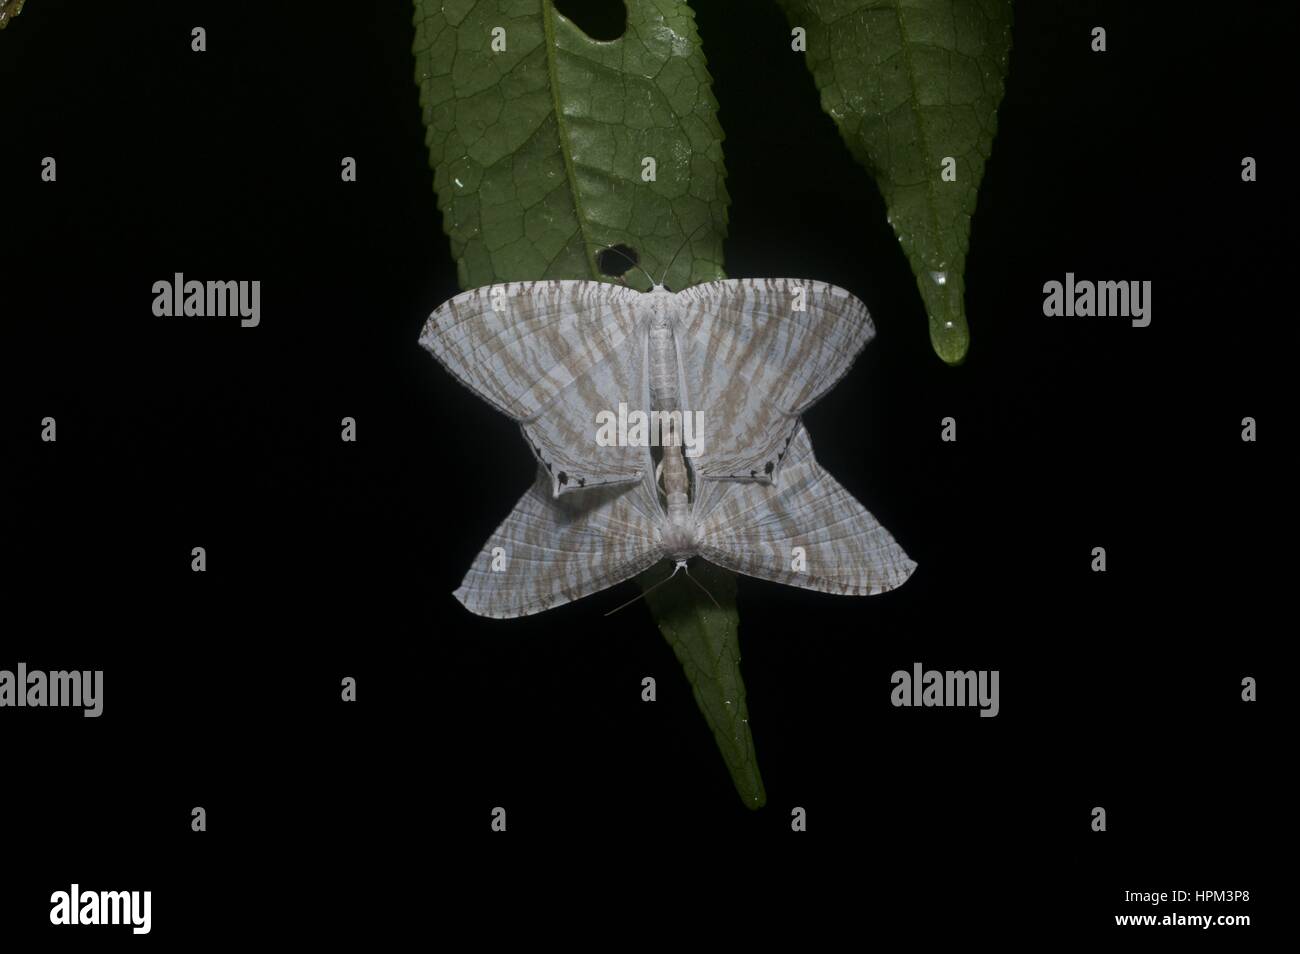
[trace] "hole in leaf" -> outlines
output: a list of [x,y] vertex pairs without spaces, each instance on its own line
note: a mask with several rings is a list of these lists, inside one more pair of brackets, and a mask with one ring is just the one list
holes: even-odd
[[596,258],[598,267],[602,274],[613,277],[620,277],[639,264],[639,257],[635,250],[626,245],[620,244],[600,250]]
[[619,39],[625,34],[627,22],[627,12],[623,0],[553,0],[554,8],[581,29],[585,34],[594,40],[607,42]]

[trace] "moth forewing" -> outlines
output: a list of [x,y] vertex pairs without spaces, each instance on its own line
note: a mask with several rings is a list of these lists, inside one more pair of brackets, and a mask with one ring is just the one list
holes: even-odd
[[592,486],[633,482],[641,476],[640,456],[634,447],[604,449],[598,454],[587,439],[591,416],[615,394],[633,392],[641,369],[634,347],[641,311],[635,290],[603,282],[564,280],[500,283],[458,294],[435,310],[425,324],[419,341],[461,383],[522,425],[531,449],[552,477],[552,493],[562,494]]

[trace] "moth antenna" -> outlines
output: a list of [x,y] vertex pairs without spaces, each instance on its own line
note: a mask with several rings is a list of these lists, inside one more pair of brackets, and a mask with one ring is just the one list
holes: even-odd
[[684,564],[680,564],[685,571],[687,578],[689,579],[704,592],[719,610],[723,609],[718,602],[707,589],[704,585],[694,578]]
[[[640,270],[645,277],[650,281],[653,286],[654,282],[653,278],[638,262],[614,245],[606,244],[601,247],[606,250],[614,252],[624,258],[631,266]],[[624,276],[617,276],[621,279]]]
[[607,617],[632,604],[647,596],[649,593],[671,580],[676,574],[679,569],[684,569],[686,564],[679,562],[675,567],[672,573],[667,577],[646,589],[638,596],[622,604],[604,615]]
[[657,283],[661,287],[677,257],[693,239],[700,230],[708,226],[710,222],[704,222],[694,230],[686,238],[674,253],[667,267],[664,271],[661,280]]

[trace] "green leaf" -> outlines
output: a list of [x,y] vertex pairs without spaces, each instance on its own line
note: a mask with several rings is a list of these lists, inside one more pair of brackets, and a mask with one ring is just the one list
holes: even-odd
[[[723,277],[722,256],[728,205],[716,104],[690,7],[675,0],[627,0],[627,33],[615,42],[595,42],[543,0],[415,0],[417,79],[438,200],[463,289],[510,280],[603,279],[596,257],[603,247],[624,244],[657,281],[672,262],[665,284],[675,289]],[[650,595],[647,602],[679,658],[746,805],[759,808],[764,801],[744,708],[744,688],[740,680],[734,577],[725,570],[700,565],[722,610],[677,580]],[[672,570],[662,564],[638,579],[654,583]],[[635,269],[626,278],[644,291],[651,281]],[[646,157],[655,159],[654,180],[643,178]]]
[[[435,187],[463,289],[500,281],[557,278],[602,279],[596,257],[606,245],[626,244],[657,281],[676,251],[688,242],[667,282],[674,289],[721,277],[727,203],[717,108],[690,7],[674,0],[631,0],[624,37],[610,42],[593,41],[545,0],[416,0],[414,51]],[[631,270],[628,282],[646,290],[650,281]],[[654,181],[644,181],[645,159],[654,160]]]
[[9,21],[18,15],[24,6],[25,0],[0,0],[0,29],[4,29],[8,25]]
[[671,582],[650,592],[650,588],[668,573],[662,566],[637,577],[663,632],[691,682],[695,699],[711,730],[743,803],[755,810],[767,802],[758,768],[748,721],[745,687],[739,669],[738,616],[735,604],[736,581],[733,573],[699,560],[691,572],[699,586],[679,573]]
[[[978,190],[994,138],[1011,42],[1012,1],[1004,0],[779,0],[792,26],[806,29],[807,61],[821,95],[822,107],[834,120],[855,158],[872,172],[884,197],[891,223],[912,266],[927,312],[933,349],[946,363],[962,362],[970,344],[964,306],[964,269]],[[947,157],[955,160],[956,181],[945,181],[941,175]]]

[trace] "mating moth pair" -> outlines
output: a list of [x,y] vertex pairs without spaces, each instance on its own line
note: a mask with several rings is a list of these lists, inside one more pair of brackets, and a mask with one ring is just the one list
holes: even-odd
[[[875,331],[865,305],[850,293],[826,283],[788,279],[743,279],[706,282],[675,293],[658,284],[649,293],[610,283],[568,280],[505,283],[460,293],[432,312],[419,340],[459,381],[519,424],[539,463],[537,479],[485,546],[454,595],[471,611],[482,616],[511,617],[536,613],[616,585],[667,558],[680,569],[694,556],[749,576],[836,594],[873,595],[902,585],[916,565],[871,514],[817,463],[801,415],[842,377]],[[622,406],[646,410],[660,426],[660,440],[597,441],[597,423]],[[693,414],[705,433],[683,454],[682,415]]]

